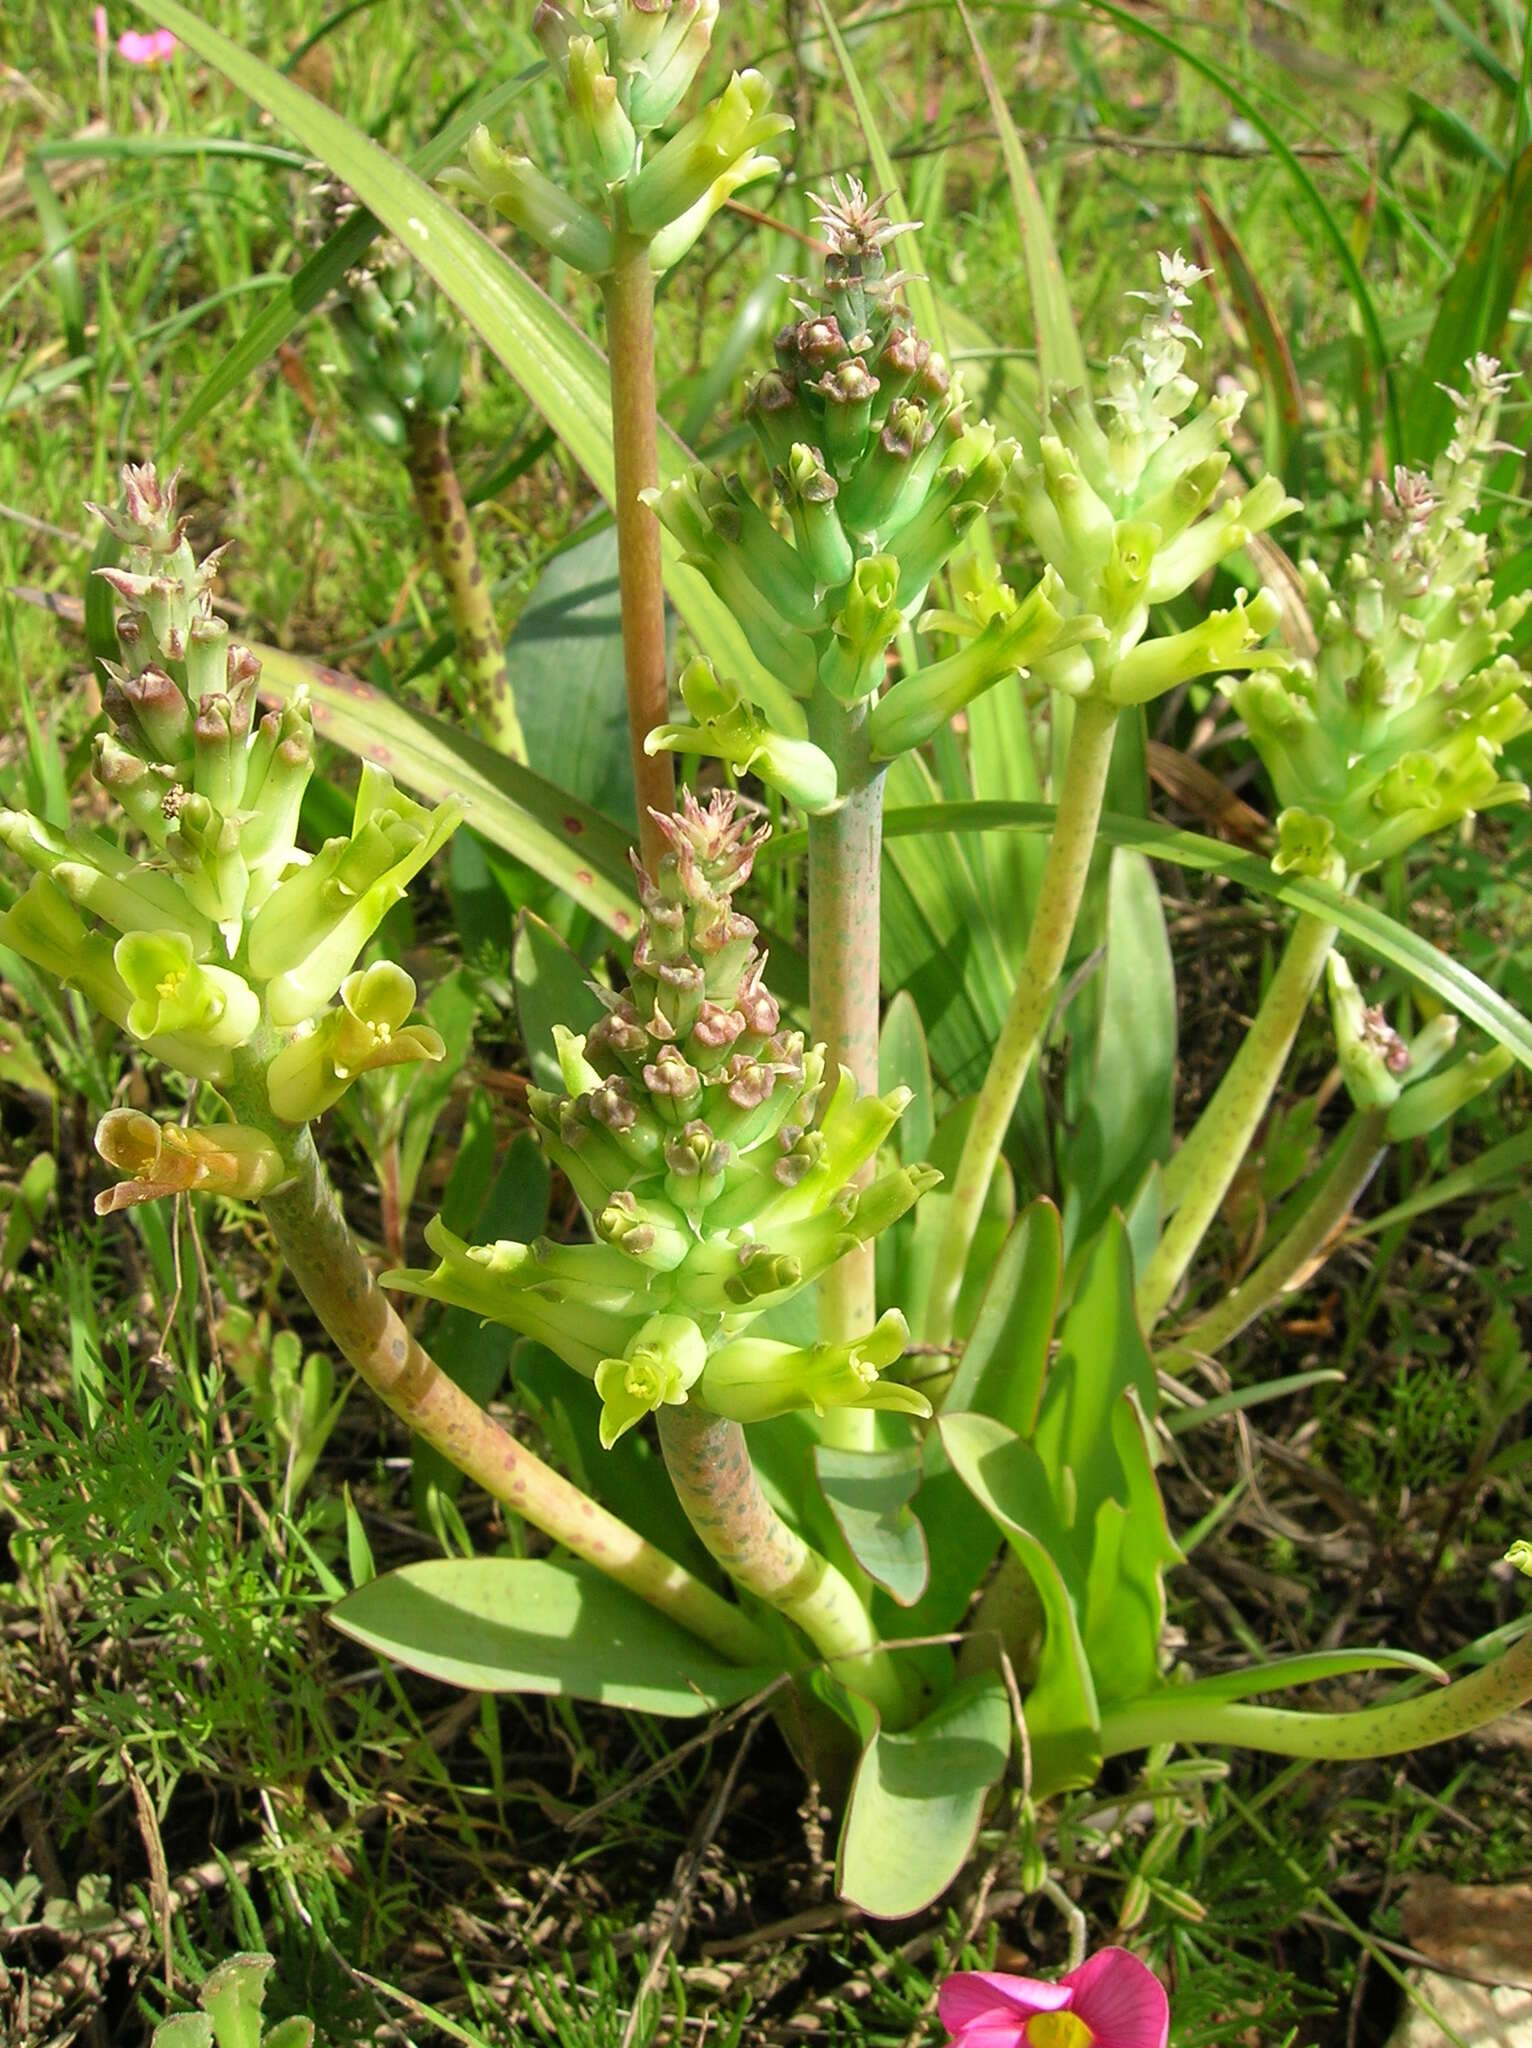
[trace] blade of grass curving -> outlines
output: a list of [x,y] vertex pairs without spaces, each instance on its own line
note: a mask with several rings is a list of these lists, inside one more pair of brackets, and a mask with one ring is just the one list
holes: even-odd
[[[1403,442],[1397,393],[1389,373],[1389,356],[1375,305],[1346,232],[1325,201],[1308,171],[1279,131],[1254,102],[1222,68],[1161,29],[1110,0],[1087,0],[1087,4],[1128,32],[1151,43],[1201,75],[1261,134],[1315,214],[1355,301],[1369,355],[1385,401],[1385,434],[1389,464],[1400,461]],[[1362,471],[1369,469],[1369,450],[1362,450]]]
[[276,145],[252,142],[237,138],[168,136],[106,136],[39,143],[30,154],[39,161],[66,161],[200,157],[218,157],[251,160],[301,172],[307,165],[302,154]]
[[281,68],[285,75],[294,72],[313,49],[352,17],[378,4],[378,0],[346,0],[346,4],[341,5],[325,16],[313,30],[301,40],[294,50],[284,60]]
[[71,354],[79,357],[86,352],[84,284],[77,250],[58,198],[34,153],[23,167],[23,180],[37,216],[41,240],[49,265],[66,344]]
[[258,645],[262,696],[281,702],[306,689],[319,734],[390,771],[400,782],[431,801],[453,796],[465,803],[472,828],[550,880],[622,938],[631,940],[638,930],[638,910],[627,853],[629,836],[608,818],[478,740],[344,672],[283,650]]
[[[880,131],[874,109],[827,0],[818,0],[820,16],[855,106],[878,189],[886,200],[890,219],[906,219],[908,210],[903,190],[894,162]],[[899,266],[910,273],[905,293],[916,328],[944,353],[948,353],[939,304],[934,290],[922,269],[919,244],[914,232],[905,232],[896,242]]]
[[[1125,847],[1191,870],[1217,874],[1229,882],[1336,925],[1367,952],[1396,967],[1507,1048],[1523,1066],[1532,1071],[1532,1024],[1489,984],[1381,910],[1320,881],[1291,874],[1279,875],[1266,861],[1214,839],[1145,820],[1103,812],[1097,837],[1104,846]],[[987,802],[948,802],[891,808],[884,815],[884,839],[915,835],[996,831],[1047,832],[1054,826],[1054,805]],[[803,853],[807,834],[795,831],[762,848],[762,863]]]
[[1456,413],[1442,386],[1460,386],[1464,362],[1480,351],[1498,355],[1523,273],[1532,254],[1532,147],[1523,150],[1483,208],[1441,292],[1437,313],[1409,393],[1407,450],[1411,460],[1428,465],[1445,446],[1452,433]]
[[[610,391],[605,357],[537,285],[425,182],[320,101],[190,13],[178,0],[133,0],[140,13],[173,33],[297,136],[399,240],[478,333],[544,416],[609,504],[614,494]],[[697,572],[683,565],[679,545],[666,533],[663,542],[667,592],[706,653],[789,729],[802,731],[801,707],[755,658],[733,615]],[[673,434],[661,436],[661,483],[685,470],[691,454]]]
[[[287,281],[279,274],[247,277],[124,337],[137,348],[154,341],[165,345],[183,330],[195,326],[220,304],[242,297],[278,289]],[[42,371],[26,382],[11,385],[0,399],[0,415],[15,411],[85,376],[98,367],[98,356],[88,353]],[[157,349],[139,359],[140,370],[158,353]]]
[[[367,213],[357,213],[308,258],[293,277],[288,295],[252,324],[206,378],[171,428],[168,445],[175,446],[253,373],[340,282],[346,271],[357,264],[382,227]],[[430,177],[448,164],[478,121],[490,122],[509,106],[545,67],[530,67],[474,101],[409,160],[422,177]]]
[[1372,1237],[1449,1203],[1469,1199],[1520,1182],[1532,1160],[1532,1130],[1524,1131],[1494,1146],[1469,1163],[1432,1181],[1410,1197],[1377,1215],[1353,1222],[1343,1242],[1349,1243]]
[[1027,272],[1044,389],[1059,383],[1090,392],[1089,377],[1059,254],[1026,153],[971,16],[963,0],[956,0],[957,10],[967,31],[979,74],[995,120],[1018,223]]
[[1196,199],[1225,284],[1239,314],[1254,365],[1265,390],[1268,413],[1275,427],[1266,465],[1291,483],[1290,462],[1301,437],[1303,424],[1302,395],[1287,337],[1232,228],[1220,217],[1207,193],[1199,189]]
[[1443,28],[1459,43],[1476,66],[1507,96],[1514,96],[1518,89],[1516,77],[1486,44],[1464,16],[1447,0],[1428,0],[1428,4]]

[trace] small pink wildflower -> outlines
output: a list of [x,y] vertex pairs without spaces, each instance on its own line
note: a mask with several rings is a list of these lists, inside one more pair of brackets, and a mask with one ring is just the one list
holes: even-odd
[[153,66],[169,60],[179,47],[176,36],[167,29],[161,28],[146,32],[133,30],[125,31],[117,40],[118,55],[130,63],[143,66]]
[[952,2038],[953,2048],[1166,2048],[1170,2009],[1165,1991],[1149,1968],[1123,1948],[1107,1947],[1055,1983],[1000,1973],[958,1973],[944,1981],[938,1999],[939,2016]]
[[105,6],[99,4],[94,7],[93,18],[93,27],[95,43],[98,51],[104,52],[108,48],[109,38],[108,18]]

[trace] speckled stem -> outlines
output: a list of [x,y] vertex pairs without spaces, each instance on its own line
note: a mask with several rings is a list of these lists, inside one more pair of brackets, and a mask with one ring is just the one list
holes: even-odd
[[1244,1041],[1209,1103],[1167,1168],[1161,1188],[1170,1219],[1139,1283],[1136,1304],[1146,1331],[1152,1328],[1176,1292],[1263,1120],[1336,933],[1335,927],[1309,914],[1300,915]]
[[1055,822],[1018,981],[975,1106],[949,1199],[946,1229],[938,1255],[924,1338],[930,1344],[946,1344],[952,1337],[961,1286],[990,1183],[1017,1100],[1049,1020],[1086,885],[1110,763],[1118,713],[1109,701],[1089,696],[1077,701],[1058,798]]
[[630,740],[642,855],[652,873],[665,847],[649,813],[669,814],[675,806],[674,764],[669,752],[650,756],[644,750],[645,735],[668,719],[667,655],[660,527],[657,516],[639,501],[639,492],[658,485],[657,410],[653,279],[647,243],[624,237],[616,264],[604,283],[613,419],[616,533]]
[[484,739],[514,761],[526,763],[527,752],[488,587],[483,574],[456,471],[451,458],[445,421],[420,411],[411,418],[407,461],[415,495],[446,593],[455,636],[457,657],[467,681],[469,709]]
[[774,1606],[801,1629],[845,1684],[873,1702],[888,1729],[908,1724],[915,1709],[890,1654],[880,1647],[870,1618],[844,1575],[794,1533],[767,1501],[751,1461],[742,1426],[689,1405],[658,1410],[659,1435],[667,1468],[679,1499],[704,1546],[737,1584]]
[[1166,1742],[1243,1748],[1318,1760],[1346,1760],[1394,1755],[1453,1739],[1509,1713],[1532,1699],[1532,1631],[1530,1627],[1509,1650],[1489,1665],[1455,1682],[1397,1703],[1341,1713],[1309,1713],[1240,1703],[1184,1700],[1176,1687],[1104,1714],[1099,1744],[1104,1758]]
[[1357,1114],[1333,1147],[1320,1184],[1295,1224],[1241,1285],[1232,1290],[1223,1301],[1174,1337],[1175,1351],[1212,1356],[1275,1302],[1324,1248],[1331,1235],[1343,1224],[1374,1174],[1384,1154],[1385,1110],[1371,1110]]
[[[870,763],[867,703],[846,707],[822,689],[809,701],[810,734],[834,761],[843,801],[833,813],[809,819],[809,947],[812,1040],[827,1047],[829,1073],[840,1064],[850,1069],[864,1093],[878,1091],[881,827],[884,775]],[[876,1320],[874,1246],[871,1240],[838,1262],[818,1283],[819,1334],[825,1342],[843,1342],[867,1332]],[[872,1448],[874,1418],[871,1412],[845,1408],[826,1415],[820,1429],[824,1440],[844,1448]],[[876,1166],[870,1161],[859,1180],[865,1185]]]
[[776,1666],[781,1659],[768,1638],[741,1609],[730,1604],[537,1458],[448,1378],[405,1327],[363,1259],[307,1128],[281,1125],[264,1108],[264,1086],[257,1069],[227,1092],[239,1121],[262,1128],[279,1143],[293,1171],[293,1181],[264,1199],[261,1206],[290,1272],[341,1354],[393,1412],[485,1491],[581,1559],[606,1573],[735,1663]]

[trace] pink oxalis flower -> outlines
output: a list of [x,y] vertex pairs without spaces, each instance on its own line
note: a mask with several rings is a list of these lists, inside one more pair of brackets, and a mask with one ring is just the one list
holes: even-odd
[[118,54],[126,61],[137,65],[152,66],[169,60],[178,48],[177,38],[167,29],[162,28],[147,32],[128,30],[120,36],[117,43]]
[[958,1973],[945,1980],[938,1995],[939,2016],[952,2038],[953,2048],[1167,2048],[1169,2004],[1163,1987],[1147,1966],[1123,1948],[1107,1947],[1055,1983],[1002,1973]]

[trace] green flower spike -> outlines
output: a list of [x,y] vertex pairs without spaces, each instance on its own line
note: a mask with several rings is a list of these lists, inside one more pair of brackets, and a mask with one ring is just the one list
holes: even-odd
[[1376,512],[1358,547],[1331,576],[1310,560],[1301,565],[1319,651],[1311,662],[1285,664],[1282,674],[1249,679],[1231,692],[1283,806],[1326,819],[1348,873],[1357,875],[1417,841],[1494,804],[1525,800],[1525,787],[1497,766],[1505,746],[1532,723],[1524,673],[1502,650],[1532,597],[1527,592],[1495,604],[1488,541],[1472,528],[1486,461],[1498,449],[1494,422],[1508,382],[1492,358],[1476,357],[1467,366],[1467,390],[1453,395],[1458,431],[1429,476],[1402,467],[1377,491]]
[[407,1023],[416,1001],[416,985],[406,971],[386,959],[349,975],[340,984],[341,1007],[327,1011],[309,1030],[299,1033],[272,1060],[267,1071],[268,1096],[273,1113],[292,1124],[312,1120],[335,1103],[359,1074],[407,1063],[440,1061],[445,1055],[445,1043],[430,1026]]
[[696,1324],[684,1315],[662,1314],[650,1317],[627,1347],[622,1357],[606,1359],[596,1368],[595,1385],[602,1402],[598,1432],[603,1448],[610,1449],[625,1432],[662,1405],[681,1405],[703,1371],[707,1355],[706,1342]]
[[[434,1222],[426,1236],[441,1260],[436,1270],[391,1273],[388,1284],[471,1309],[546,1343],[575,1370],[598,1377],[610,1439],[664,1401],[705,1400],[702,1359],[739,1339],[750,1323],[905,1212],[937,1178],[929,1168],[898,1168],[859,1191],[853,1184],[893,1128],[909,1096],[860,1097],[848,1072],[825,1090],[823,1053],[782,1027],[779,1005],[766,987],[753,924],[734,906],[764,834],[752,833],[727,792],[701,806],[687,793],[677,814],[659,819],[668,848],[653,874],[638,873],[644,919],[627,991],[602,995],[608,1013],[582,1037],[555,1032],[565,1093],[529,1090],[528,1106],[550,1160],[566,1174],[589,1218],[593,1243],[465,1246]],[[810,1381],[822,1406],[862,1399],[890,1333],[815,1362]],[[885,1400],[916,1412],[903,1389]]]
[[1255,646],[1277,621],[1277,606],[1265,593],[1212,616],[1190,632],[1146,641],[1151,606],[1169,600],[1298,506],[1274,480],[1265,480],[1244,497],[1213,503],[1231,460],[1225,447],[1244,404],[1243,393],[1216,397],[1182,423],[1199,392],[1185,365],[1199,340],[1184,318],[1195,286],[1207,275],[1177,254],[1159,256],[1160,289],[1128,294],[1149,308],[1137,333],[1108,365],[1106,392],[1096,405],[1081,391],[1056,390],[1048,395],[1042,428],[1014,473],[1014,490],[1033,541],[1064,586],[1061,613],[1098,619],[1103,630],[1091,641],[1062,636],[1056,649],[1031,665],[1035,681],[1074,695],[1101,694],[1122,705],[1145,702],[1196,676],[1272,665],[1279,657]]
[[128,1031],[141,1041],[170,1036],[213,1047],[236,1047],[248,1041],[260,1021],[260,1000],[249,984],[233,971],[196,962],[191,942],[182,932],[139,932],[125,934],[114,948],[113,961],[133,1000],[125,1020]]
[[287,1178],[287,1168],[277,1148],[264,1134],[234,1123],[203,1127],[166,1124],[131,1108],[109,1110],[97,1124],[94,1143],[102,1159],[125,1177],[121,1182],[94,1197],[98,1216],[185,1192],[207,1192],[253,1201]]

